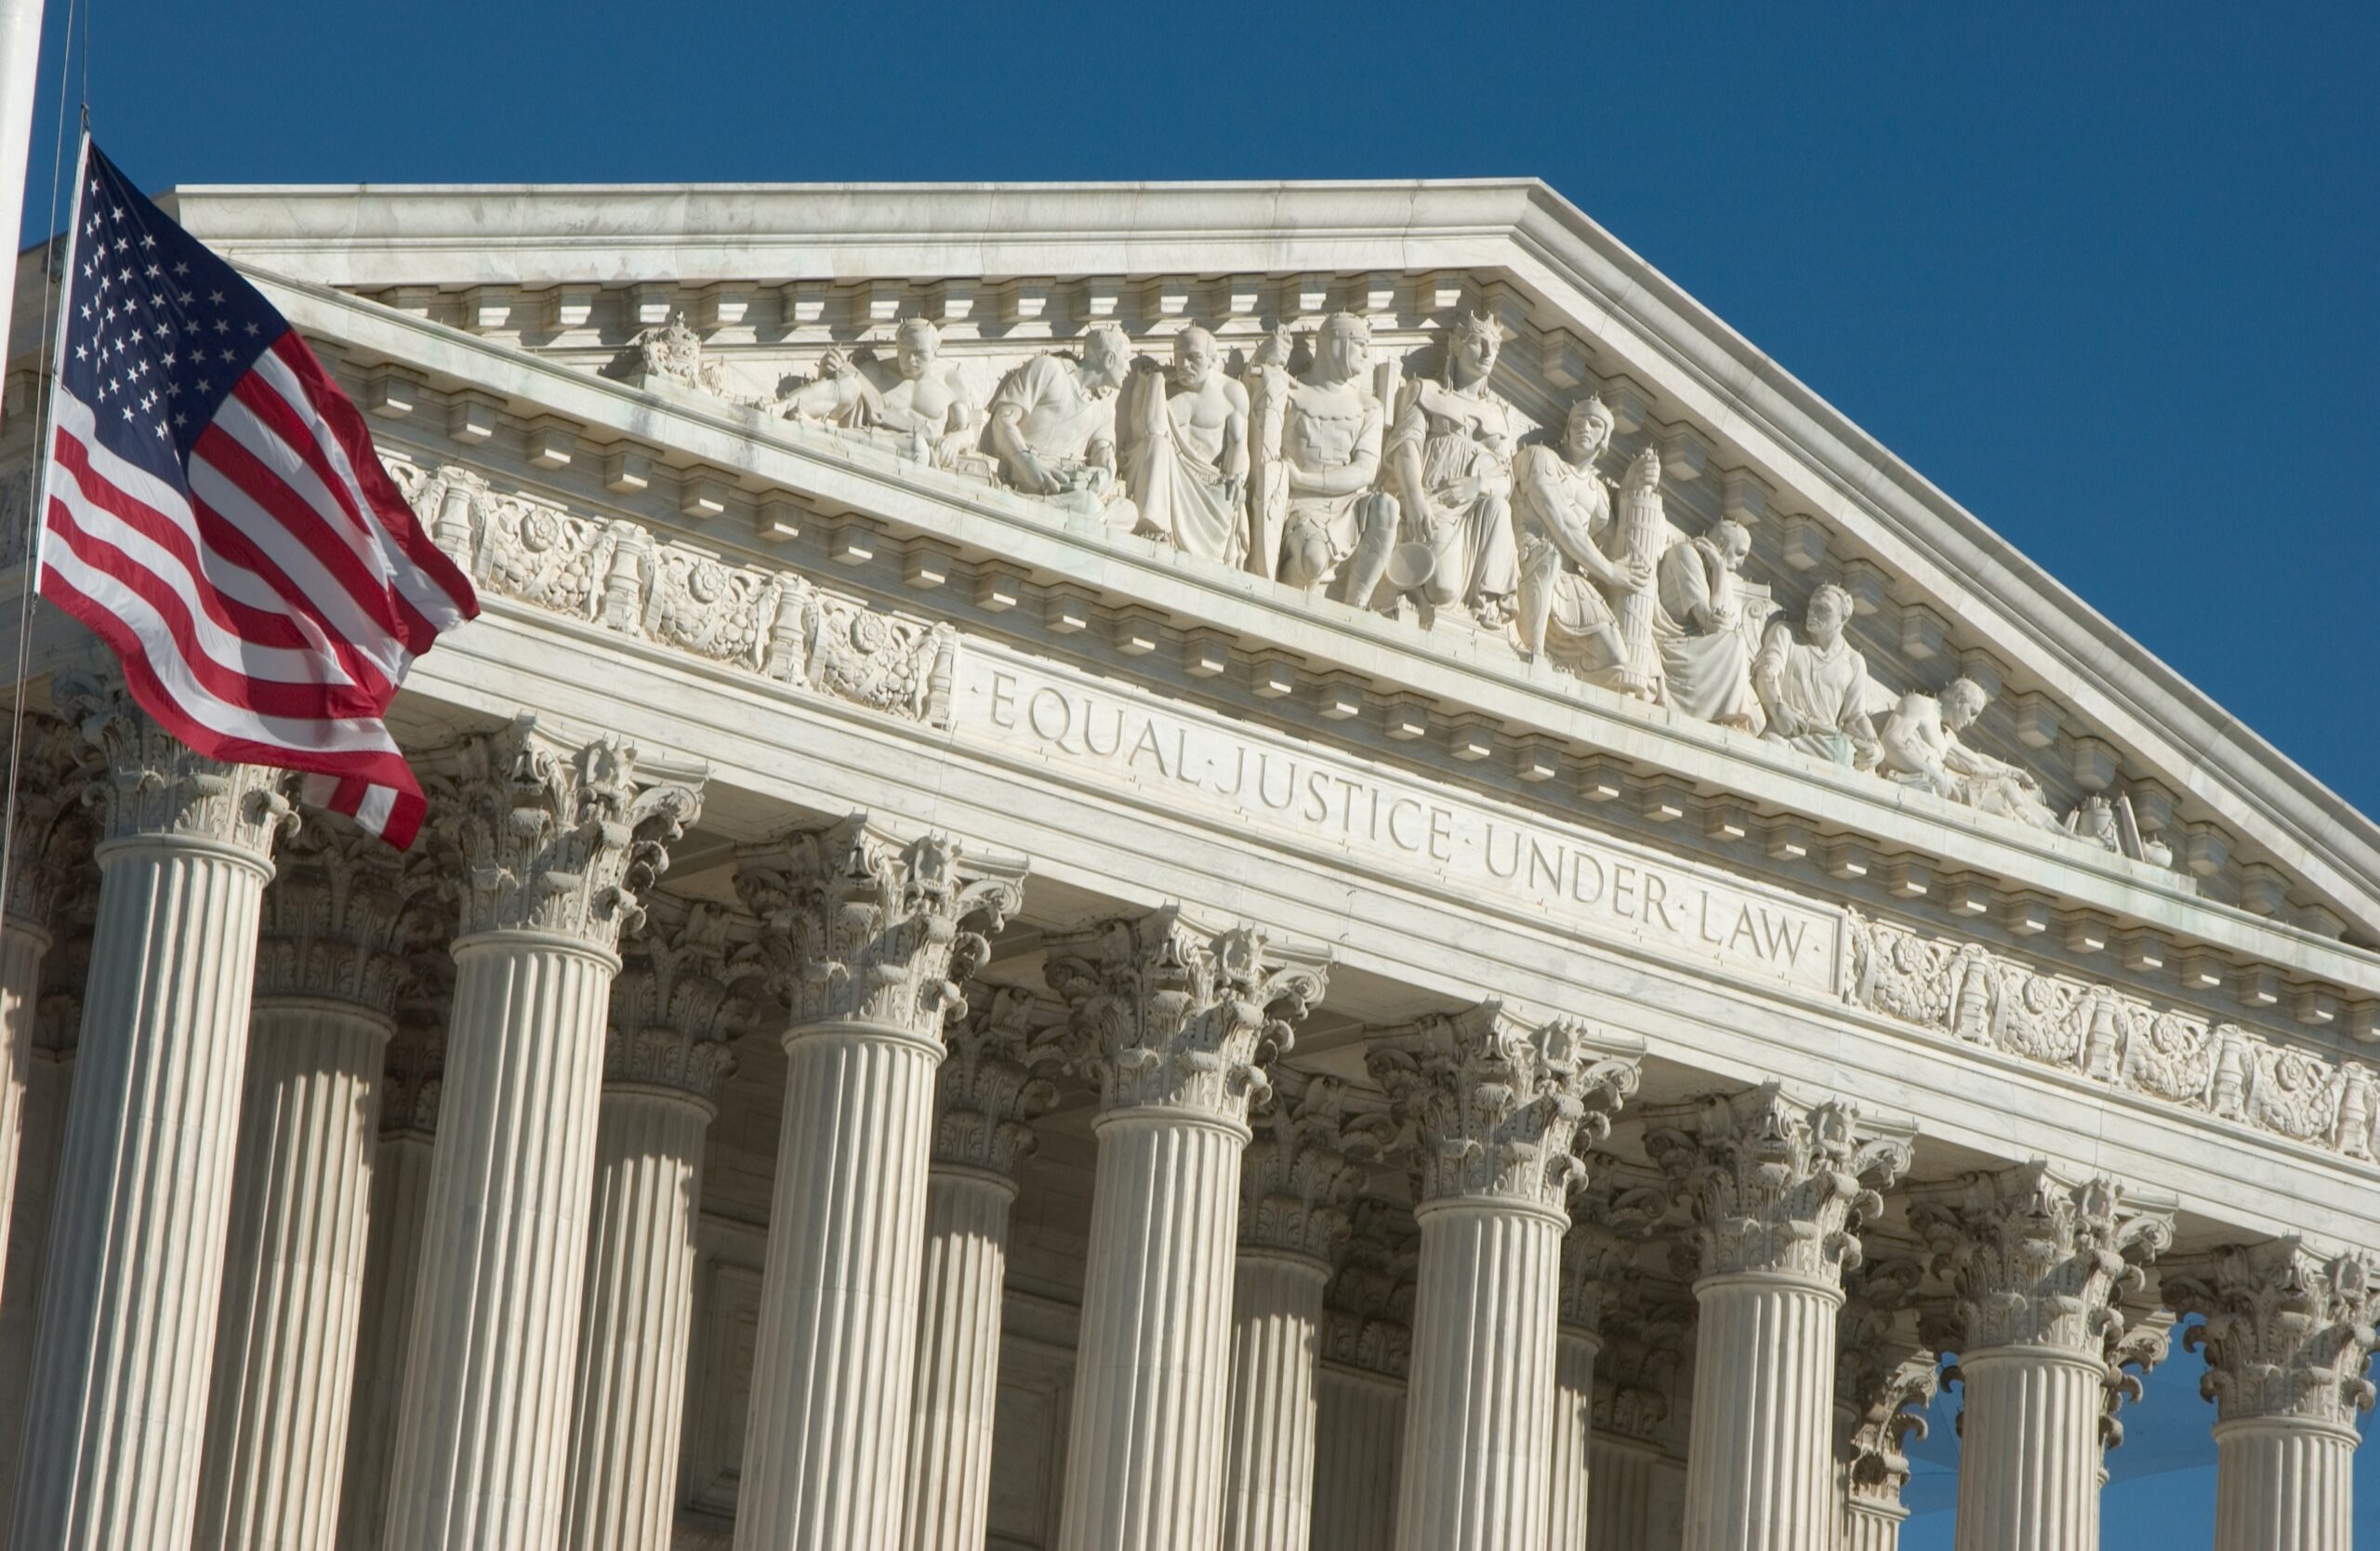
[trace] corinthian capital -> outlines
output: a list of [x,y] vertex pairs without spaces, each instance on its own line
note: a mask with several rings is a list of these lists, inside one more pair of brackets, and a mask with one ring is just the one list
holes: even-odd
[[700,815],[701,777],[661,776],[640,766],[637,749],[612,735],[581,743],[564,739],[530,715],[496,732],[470,736],[458,746],[444,803],[434,806],[431,830],[460,900],[461,934],[504,931],[554,932],[607,951],[643,921],[643,896],[668,865],[668,849]]
[[1019,988],[974,986],[968,989],[965,1013],[945,1024],[946,1054],[937,1074],[932,1162],[1010,1174],[1038,1144],[1031,1122],[1056,1102],[1058,1089],[1045,1074],[1064,1059],[1064,1041],[1058,1028],[1045,1026],[1037,999]]
[[919,1037],[939,1039],[945,1018],[966,1009],[959,985],[988,961],[987,939],[1020,905],[1026,865],[1021,858],[975,855],[946,836],[932,833],[904,842],[873,825],[865,815],[853,815],[826,828],[797,831],[740,851],[735,887],[748,908],[760,918],[760,948],[772,991],[790,1014],[790,1028],[852,1022],[899,1028]]
[[15,762],[17,802],[10,833],[6,903],[7,919],[55,933],[60,917],[74,914],[75,896],[90,890],[97,882],[89,854],[94,838],[88,812],[80,799],[87,779],[86,756],[75,727],[54,718],[27,711],[14,753],[0,753]]
[[[433,974],[425,974],[415,982],[416,994],[400,1001],[395,1033],[386,1048],[381,1086],[379,1130],[383,1135],[409,1135],[426,1139],[435,1134],[443,1091],[443,1069],[450,1008],[449,988],[441,988],[435,996],[418,994],[434,983]],[[451,980],[451,960],[445,960],[447,977]]]
[[2201,1314],[2206,1323],[2185,1333],[2185,1345],[2203,1347],[2208,1370],[2202,1379],[2202,1394],[2217,1403],[2222,1421],[2296,1417],[2352,1428],[2357,1412],[2373,1409],[2376,1390],[2364,1372],[2378,1336],[2373,1330],[2380,1264],[2367,1253],[2319,1251],[2294,1236],[2254,1245],[2228,1248],[2178,1274],[2169,1270],[2162,1278],[2165,1299],[2177,1312]]
[[97,757],[87,798],[98,813],[101,843],[147,837],[209,841],[266,857],[278,836],[295,825],[295,813],[284,791],[291,779],[285,771],[259,765],[228,763],[198,755],[160,726],[132,699],[119,673],[112,669],[104,674],[61,673],[51,684],[52,702]]
[[1243,1247],[1278,1250],[1332,1262],[1353,1228],[1352,1211],[1368,1171],[1342,1149],[1347,1113],[1343,1085],[1328,1076],[1305,1076],[1284,1067],[1276,1072],[1276,1100],[1255,1123],[1256,1133],[1244,1154],[1238,1233]]
[[1639,1053],[1595,1041],[1576,1019],[1529,1020],[1491,1000],[1454,1014],[1434,1014],[1410,1027],[1375,1040],[1367,1052],[1368,1067],[1390,1099],[1395,1130],[1382,1140],[1409,1147],[1420,1202],[1497,1200],[1561,1212],[1573,1186],[1585,1183],[1580,1155],[1608,1135],[1612,1117],[1637,1087]]
[[1275,945],[1263,928],[1240,923],[1217,930],[1194,923],[1170,905],[1142,917],[1118,921],[1051,942],[1044,971],[1048,983],[1070,1006],[1070,1056],[1077,1066],[1097,1076],[1107,1111],[1147,1107],[1190,1110],[1241,1124],[1252,1100],[1270,1093],[1263,1064],[1292,1047],[1295,1025],[1323,994],[1328,965],[1320,957]]
[[341,1001],[391,1018],[413,971],[406,951],[427,925],[422,910],[436,893],[436,871],[424,852],[406,856],[346,820],[324,815],[298,827],[281,848],[274,879],[263,895],[255,987],[257,998],[313,997]]
[[1938,1357],[1916,1332],[1914,1294],[1924,1270],[1914,1260],[1895,1257],[1845,1272],[1845,1302],[1838,1322],[1835,1412],[1837,1452],[1847,1472],[1847,1489],[1855,1501],[1897,1505],[1911,1472],[1905,1443],[1926,1436],[1925,1409],[1939,1388]]
[[1419,1261],[1419,1229],[1408,1210],[1376,1198],[1362,1198],[1352,1205],[1350,1230],[1341,1247],[1341,1261],[1326,1290],[1320,1341],[1325,1359],[1370,1372],[1404,1376],[1409,1365],[1412,1319]]
[[718,1081],[734,1073],[736,1062],[728,1043],[747,1024],[752,1007],[728,985],[729,916],[720,906],[696,902],[666,921],[652,919],[623,948],[623,968],[613,983],[603,1078],[606,1086],[665,1089],[707,1104]]
[[2007,1346],[2047,1346],[2108,1358],[2122,1340],[2124,1321],[2116,1302],[2143,1284],[2146,1266],[2171,1242],[2171,1215],[2158,1211],[2126,1211],[2118,1184],[2109,1178],[2068,1179],[2038,1160],[1991,1173],[1975,1173],[1958,1186],[1921,1192],[1911,1213],[1912,1226],[1931,1243],[1937,1270],[1950,1275],[1957,1294],[1963,1355]]
[[1712,1097],[1695,1108],[1652,1117],[1645,1138],[1647,1150],[1672,1181],[1693,1233],[1699,1276],[1790,1273],[1839,1286],[1843,1269],[1861,1261],[1860,1230],[1882,1211],[1881,1193],[1907,1169],[1912,1153],[1907,1128],[1863,1122],[1858,1106],[1843,1101],[1806,1102],[1791,1096],[1773,1082],[1736,1095]]

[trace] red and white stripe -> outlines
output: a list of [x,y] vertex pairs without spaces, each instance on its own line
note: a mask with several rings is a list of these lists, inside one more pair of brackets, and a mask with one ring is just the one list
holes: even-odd
[[421,789],[381,720],[409,665],[443,630],[478,612],[471,585],[429,537],[379,462],[362,418],[293,330],[265,351],[192,445],[188,496],[100,446],[92,407],[60,393],[41,561],[41,590],[114,647],[136,698],[172,733],[198,752],[225,761],[272,764],[308,773],[307,800],[345,813],[398,846],[409,845],[425,812]]

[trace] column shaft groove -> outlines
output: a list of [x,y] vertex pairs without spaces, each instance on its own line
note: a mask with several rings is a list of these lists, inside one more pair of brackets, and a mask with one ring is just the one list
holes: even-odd
[[1309,1257],[1242,1246],[1238,1253],[1233,1314],[1223,1537],[1223,1551],[1307,1551],[1313,1518],[1316,1439],[1316,1376],[1319,1328],[1329,1267]]
[[2094,1551],[2098,1543],[2098,1504],[2101,1461],[2100,1425],[2105,1404],[2105,1364],[2081,1353],[2056,1347],[2008,1347],[1960,1354],[1959,1368],[1964,1388],[1957,1505],[1957,1551]]
[[1831,1445],[1838,1290],[1810,1279],[1788,1274],[1746,1273],[1708,1279],[1696,1285],[1699,1312],[1686,1496],[1686,1551],[1804,1551],[1831,1538],[1842,1510],[1835,1492]]
[[1012,1180],[980,1169],[935,1168],[928,1179],[919,1305],[919,1337],[907,1454],[911,1466],[904,1521],[906,1551],[970,1551],[983,1544],[988,1521],[993,1439],[1010,1209],[1017,1189]]

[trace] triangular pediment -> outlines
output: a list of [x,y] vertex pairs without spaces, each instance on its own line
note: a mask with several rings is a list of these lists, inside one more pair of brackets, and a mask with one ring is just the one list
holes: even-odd
[[[1733,617],[1750,658],[1778,623],[1796,645],[1812,594],[1826,584],[1846,592],[1879,730],[1909,694],[1937,696],[1964,676],[1990,696],[1962,744],[2024,780],[1968,782],[1950,798],[1884,775],[1831,768],[1737,725],[1710,725],[1679,697],[1633,698],[1591,668],[1557,687],[1576,720],[1532,726],[1527,695],[1562,675],[1503,624],[1421,607],[1360,619],[1331,604],[1301,624],[1297,593],[1222,562],[1174,556],[1179,588],[1143,599],[1170,632],[1218,630],[1250,661],[1278,657],[1303,693],[1363,677],[1374,706],[1417,696],[1459,738],[1469,704],[1482,751],[1526,762],[1534,735],[1603,753],[1606,784],[1658,807],[1663,789],[1744,799],[1754,823],[1800,811],[1817,844],[1840,829],[1872,836],[1876,865],[1922,855],[1936,894],[1984,877],[1991,911],[2026,909],[2027,893],[2120,922],[2175,917],[2224,958],[2270,961],[2355,1003],[2375,988],[2370,945],[2380,936],[2380,833],[1547,188],[1509,181],[1393,184],[942,187],[182,189],[172,201],[192,228],[280,288],[377,410],[417,416],[460,444],[522,436],[528,464],[553,468],[539,445],[624,462],[610,489],[668,484],[690,524],[765,536],[784,490],[808,517],[882,524],[894,540],[998,557],[1031,508],[978,435],[935,447],[864,406],[901,390],[897,332],[906,319],[932,323],[945,387],[979,418],[1012,376],[1044,355],[1078,356],[1091,329],[1116,325],[1146,372],[1160,370],[1185,328],[1212,334],[1224,377],[1255,389],[1277,330],[1288,330],[1287,378],[1307,378],[1322,320],[1342,312],[1366,321],[1373,362],[1360,378],[1390,422],[1421,385],[1445,380],[1450,330],[1466,316],[1492,319],[1502,346],[1486,387],[1506,419],[1505,473],[1520,473],[1589,394],[1607,406],[1613,547],[1631,470],[1659,461],[1657,549],[1712,537],[1730,520],[1749,533]],[[1113,612],[1169,567],[1102,563],[1091,590]],[[1080,497],[1041,503],[1044,525],[1108,539]],[[717,438],[667,433],[674,423],[742,428],[768,456],[721,455]],[[1048,550],[1028,545],[1024,577],[1065,579]],[[920,499],[961,514],[945,528],[919,516]]]

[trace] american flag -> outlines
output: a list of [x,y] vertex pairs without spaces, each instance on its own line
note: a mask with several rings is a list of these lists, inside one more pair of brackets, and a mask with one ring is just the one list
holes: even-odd
[[425,813],[422,790],[381,720],[410,663],[444,630],[478,612],[470,583],[430,541],[380,462],[364,420],[300,337],[256,288],[142,196],[86,137],[82,158],[66,306],[58,344],[54,433],[45,485],[39,590],[112,646],[138,703],[183,743],[211,758],[305,771],[307,801],[348,814],[391,843],[409,846]]

